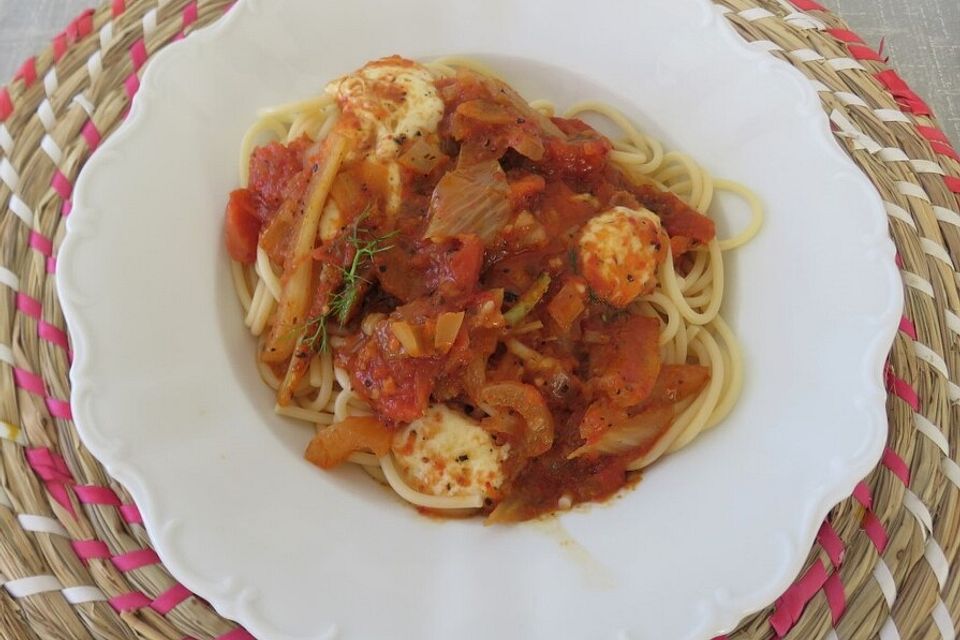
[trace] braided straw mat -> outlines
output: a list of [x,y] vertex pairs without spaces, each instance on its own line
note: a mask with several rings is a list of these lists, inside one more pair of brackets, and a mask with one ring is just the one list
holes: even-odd
[[[43,53],[27,61],[0,94],[0,442],[0,639],[246,639],[251,635],[223,618],[169,575],[151,546],[137,509],[125,489],[110,478],[77,438],[69,403],[70,346],[55,290],[56,254],[70,210],[72,185],[85,161],[124,118],[144,66],[159,49],[223,15],[231,0],[108,0],[79,16]],[[936,124],[926,103],[838,18],[810,0],[713,0],[741,34],[802,71],[819,94],[839,140],[877,188],[885,204],[906,291],[906,308],[887,368],[890,439],[881,463],[826,519],[799,579],[774,603],[741,623],[728,639],[955,639],[959,618],[960,484],[958,403],[960,399],[960,296],[956,259],[960,256],[960,158]]]

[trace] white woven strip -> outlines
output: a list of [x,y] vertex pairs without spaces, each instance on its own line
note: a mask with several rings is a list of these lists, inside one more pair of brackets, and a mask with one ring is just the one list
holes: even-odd
[[1,361],[11,366],[14,366],[14,359],[12,351],[10,347],[4,344],[0,344],[0,361]]
[[911,165],[917,173],[923,173],[941,175],[946,175],[942,167],[937,163],[932,161],[919,159],[910,160]]
[[738,15],[745,20],[751,22],[762,19],[774,17],[774,14],[767,10],[760,7],[756,7],[754,8],[748,9],[741,11]]
[[19,514],[18,520],[22,528],[27,531],[57,535],[64,537],[69,537],[69,534],[59,521],[49,517],[36,515],[24,514]]
[[837,127],[840,131],[842,136],[847,137],[853,140],[855,148],[860,149],[865,149],[872,154],[877,153],[882,147],[874,140],[865,134],[858,128],[838,109],[834,109],[830,114],[829,118]]
[[778,5],[785,10],[787,14],[792,14],[796,13],[795,7],[789,4],[788,0],[775,0]]
[[911,228],[916,229],[915,224],[910,214],[905,209],[894,203],[888,201],[884,201],[886,212],[889,216],[897,219],[909,225]]
[[819,80],[811,79],[810,82],[811,84],[818,93],[823,92],[833,92],[830,88]]
[[833,69],[838,71],[847,70],[860,70],[865,71],[866,69],[856,60],[852,58],[847,57],[843,58],[837,58],[831,59],[827,62]]
[[847,92],[839,92],[839,91],[834,94],[841,103],[847,106],[857,106],[866,108],[870,108],[865,101],[859,96],[855,94]]
[[843,112],[838,109],[833,109],[829,115],[830,121],[834,123],[841,132],[852,138],[863,134],[846,116]]
[[107,596],[98,588],[94,586],[77,586],[73,587],[67,587],[62,590],[63,595],[68,602],[73,605],[91,602],[105,601],[108,600]]
[[920,360],[925,361],[933,367],[942,375],[946,378],[949,378],[949,372],[945,360],[938,354],[930,348],[918,341],[913,341],[915,354]]
[[781,46],[773,41],[767,40],[757,40],[750,43],[751,47],[759,49],[766,52],[781,51],[783,50]]
[[59,166],[63,156],[63,152],[52,137],[48,133],[42,138],[40,146],[42,150],[46,153],[53,163],[54,165]]
[[88,100],[84,94],[78,94],[73,97],[72,101],[82,107],[89,117],[93,116],[95,109],[94,105]]
[[49,99],[44,98],[37,110],[37,115],[43,126],[46,131],[49,132],[56,126],[56,117]]
[[895,623],[891,617],[888,617],[886,621],[879,631],[879,640],[902,640]]
[[51,98],[58,88],[59,84],[55,66],[51,66],[50,69],[44,77],[43,81],[45,94]]
[[960,336],[960,317],[948,309],[943,310],[945,317],[947,326],[956,335]]
[[824,638],[824,640],[839,640],[839,639],[836,632],[832,627],[828,632]]
[[898,148],[887,147],[880,150],[877,157],[886,162],[909,162],[909,158],[903,150]]
[[17,172],[7,158],[5,157],[0,160],[0,180],[12,191],[16,193],[20,178]]
[[113,22],[108,20],[101,28],[99,32],[99,37],[100,49],[105,51],[109,48],[113,40]]
[[948,381],[948,389],[950,400],[955,403],[960,403],[960,387],[951,381]]
[[943,640],[956,640],[956,630],[952,619],[950,613],[942,599],[939,599],[933,610],[931,615],[942,636]]
[[824,23],[809,16],[795,12],[794,12],[784,17],[784,21],[796,28],[810,30],[823,30],[827,27]]
[[4,267],[0,266],[0,284],[6,285],[6,286],[14,291],[19,291],[19,279],[17,275]]
[[142,24],[144,38],[147,39],[157,30],[157,9],[155,8],[148,11],[143,17]]
[[897,596],[897,587],[889,567],[883,559],[879,558],[873,572],[873,575],[885,599],[888,608],[892,609]]
[[808,62],[821,61],[825,59],[820,53],[808,48],[803,49],[799,49],[788,52],[790,56],[802,62]]
[[937,446],[945,456],[949,455],[949,444],[947,438],[940,429],[920,413],[914,412],[914,425],[917,429]]
[[88,58],[86,66],[91,83],[94,83],[102,73],[103,69],[102,64],[102,55],[100,50],[97,50]]
[[4,584],[4,587],[10,595],[16,598],[23,598],[42,593],[61,590],[62,586],[59,580],[53,575],[38,575],[9,581]]
[[901,111],[893,109],[875,109],[874,112],[877,117],[883,122],[900,122],[908,124],[912,123],[909,117]]
[[914,183],[903,181],[895,182],[898,192],[903,195],[917,198],[925,201],[930,202],[930,198],[923,188]]
[[906,285],[931,297],[934,297],[934,292],[931,284],[920,276],[909,271],[901,270],[901,274]]
[[32,227],[34,218],[34,213],[26,203],[15,193],[11,197],[9,203],[10,210],[22,220],[27,226]]
[[958,489],[960,489],[960,467],[953,460],[948,457],[941,458],[941,470],[951,483]]
[[941,592],[945,587],[949,572],[949,563],[942,548],[933,536],[931,535],[927,542],[924,554],[924,556],[931,568],[938,582]]
[[953,271],[954,269],[952,259],[943,246],[928,238],[920,237],[920,243],[923,251],[929,256],[941,261]]
[[0,123],[0,149],[2,149],[6,155],[12,155],[14,147],[14,141],[9,132],[5,124]]
[[904,496],[904,505],[914,516],[923,529],[923,535],[926,539],[933,526],[932,517],[927,507],[912,490],[906,488]]
[[932,208],[937,219],[942,222],[960,227],[960,214],[952,210],[940,206],[934,205]]

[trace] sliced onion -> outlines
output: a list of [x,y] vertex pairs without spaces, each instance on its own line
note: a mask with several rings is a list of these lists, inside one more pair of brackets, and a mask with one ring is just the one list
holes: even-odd
[[404,350],[412,357],[420,357],[422,352],[416,332],[412,326],[407,321],[395,321],[390,323],[390,327],[394,335],[400,343]]
[[460,104],[456,109],[456,113],[461,116],[488,125],[498,125],[511,124],[515,122],[516,116],[502,105],[489,100],[478,99],[466,101]]
[[398,158],[398,162],[405,167],[424,175],[429,174],[439,163],[442,157],[442,153],[438,147],[428,142],[421,137],[416,139],[416,141]]
[[487,78],[491,92],[501,100],[511,105],[524,117],[537,123],[539,127],[546,135],[555,137],[566,138],[563,133],[551,120],[535,109],[516,91],[504,82],[491,78]]
[[459,312],[448,312],[441,314],[438,318],[434,338],[434,347],[442,353],[448,352],[453,345],[459,332],[464,319],[465,313],[461,311]]
[[424,237],[435,239],[441,239],[464,234],[478,235],[486,243],[491,242],[506,224],[510,218],[509,186],[505,174],[497,161],[491,160],[456,169],[448,173],[439,181],[432,195],[429,212],[429,224]]
[[658,405],[645,410],[608,430],[594,442],[584,445],[569,455],[570,459],[585,455],[614,455],[630,452],[635,452],[640,455],[651,449],[667,432],[676,414],[674,405]]

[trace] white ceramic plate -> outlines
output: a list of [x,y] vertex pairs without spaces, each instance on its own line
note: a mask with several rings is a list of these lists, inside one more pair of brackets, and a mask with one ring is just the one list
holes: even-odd
[[[798,571],[823,517],[879,459],[886,432],[881,368],[901,311],[901,290],[880,198],[834,142],[814,90],[799,72],[742,42],[708,0],[462,2],[423,0],[413,3],[242,0],[221,23],[167,49],[150,65],[128,121],[89,161],[80,179],[57,279],[75,343],[72,408],[85,443],[134,494],[162,559],[180,580],[263,639],[318,638],[337,630],[342,638],[694,639],[711,637],[777,597]],[[235,186],[240,137],[260,107],[318,93],[326,81],[377,57],[397,52],[414,58],[456,53],[486,58],[528,97],[550,97],[562,106],[586,98],[606,98],[674,147],[691,153],[715,173],[752,185],[766,204],[769,217],[760,237],[728,260],[731,292],[724,313],[744,342],[747,378],[742,400],[726,422],[687,449],[655,466],[637,489],[608,505],[570,513],[551,526],[483,527],[478,520],[439,522],[419,516],[355,469],[322,474],[300,459],[308,432],[272,414],[273,398],[254,370],[254,345],[242,325],[220,233],[225,195]]]

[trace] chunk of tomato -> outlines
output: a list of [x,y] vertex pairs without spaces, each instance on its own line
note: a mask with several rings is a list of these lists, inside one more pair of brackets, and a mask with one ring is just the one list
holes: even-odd
[[552,118],[552,122],[566,135],[566,139],[558,137],[551,137],[545,140],[546,152],[540,165],[547,171],[568,178],[587,178],[603,170],[606,166],[606,159],[613,145],[607,139],[579,119]]
[[230,193],[225,212],[225,223],[224,230],[226,247],[231,258],[243,264],[252,264],[256,259],[257,244],[262,223],[257,214],[256,201],[249,189],[239,189]]
[[304,146],[302,142],[295,142],[285,146],[277,141],[255,148],[250,158],[248,188],[258,195],[258,206],[257,213],[263,220],[269,219],[287,197],[287,187],[291,179],[303,170],[301,156]]
[[659,322],[656,318],[628,315],[607,324],[604,329],[611,341],[607,344],[598,345],[591,353],[590,360],[595,386],[617,406],[625,408],[635,406],[647,398],[655,387],[661,368],[659,349]]
[[673,247],[675,258],[678,254],[677,249],[684,251],[697,244],[704,245],[710,242],[716,235],[715,223],[711,219],[692,208],[671,192],[662,191],[652,185],[642,185],[634,191],[640,204],[648,208],[660,217],[663,227],[671,238],[689,238],[690,242]]
[[543,192],[546,186],[546,182],[542,176],[535,174],[526,174],[510,180],[510,186],[509,197],[511,206],[514,211],[518,211],[530,206],[535,198]]
[[439,286],[452,295],[471,293],[476,286],[481,272],[484,254],[484,244],[476,235],[466,234],[457,236],[456,241],[461,245],[451,253],[446,254],[440,261],[445,261],[446,278],[440,278]]

